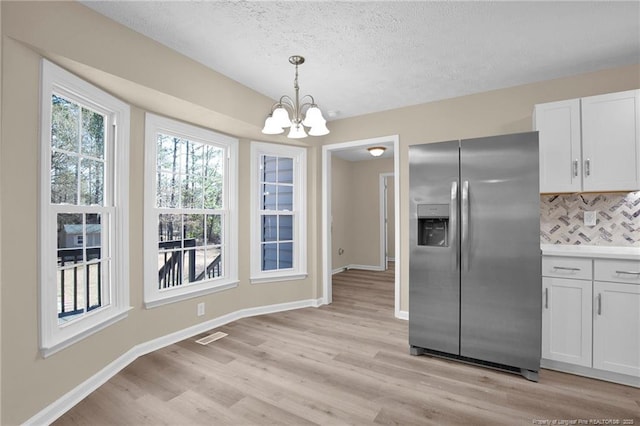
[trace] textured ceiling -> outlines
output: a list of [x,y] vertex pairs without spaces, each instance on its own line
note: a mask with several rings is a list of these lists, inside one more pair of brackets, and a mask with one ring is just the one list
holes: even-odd
[[153,1],[83,1],[85,5],[275,100],[284,94],[293,95],[293,66],[288,63],[288,56],[298,53],[307,59],[300,69],[301,94],[312,94],[323,111],[336,111],[335,118],[342,118],[618,66],[640,62],[640,2],[553,2],[484,2],[412,2],[396,1],[374,2],[323,2]]

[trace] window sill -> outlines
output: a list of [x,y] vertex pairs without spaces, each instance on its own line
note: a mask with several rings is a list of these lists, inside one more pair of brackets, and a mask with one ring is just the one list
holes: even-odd
[[258,284],[276,282],[291,281],[304,279],[309,275],[305,272],[299,273],[298,271],[293,273],[280,273],[272,275],[262,275],[254,276],[250,278],[250,284]]
[[89,336],[94,334],[114,324],[127,317],[129,311],[133,309],[133,307],[128,307],[124,309],[116,312],[114,312],[110,315],[105,317],[100,323],[91,326],[80,331],[72,336],[60,340],[52,339],[57,341],[46,346],[43,345],[40,349],[43,358],[46,358],[84,339]]
[[195,288],[189,291],[182,291],[176,294],[156,296],[155,298],[149,298],[144,302],[146,310],[161,306],[209,294],[234,288],[238,286],[239,282],[237,279],[220,283],[214,286],[203,288]]

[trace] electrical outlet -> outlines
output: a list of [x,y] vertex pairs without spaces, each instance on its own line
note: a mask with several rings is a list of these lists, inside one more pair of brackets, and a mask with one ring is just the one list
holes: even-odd
[[205,303],[203,302],[197,304],[197,316],[203,316],[205,313]]
[[597,220],[597,211],[584,211],[584,222],[585,226],[596,226]]

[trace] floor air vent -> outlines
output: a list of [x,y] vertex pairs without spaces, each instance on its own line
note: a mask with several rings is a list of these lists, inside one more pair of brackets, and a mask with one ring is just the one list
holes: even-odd
[[210,343],[220,339],[228,335],[229,334],[227,334],[223,332],[217,332],[212,334],[211,334],[200,339],[196,340],[196,342],[202,345],[206,345]]

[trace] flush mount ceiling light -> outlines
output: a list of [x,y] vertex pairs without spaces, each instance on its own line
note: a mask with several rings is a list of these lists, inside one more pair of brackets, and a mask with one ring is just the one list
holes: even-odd
[[372,156],[377,157],[378,157],[382,155],[386,149],[386,147],[376,146],[375,147],[371,147],[367,148],[367,149]]
[[[279,134],[283,133],[285,128],[290,127],[288,137],[296,139],[308,137],[305,127],[310,128],[308,134],[312,136],[322,136],[329,133],[326,123],[321,111],[315,103],[314,98],[310,95],[306,95],[299,99],[298,72],[298,66],[303,64],[305,60],[302,56],[294,55],[289,58],[289,62],[295,66],[295,77],[294,81],[295,97],[294,99],[286,95],[282,96],[279,101],[272,106],[271,112],[266,119],[262,134]],[[310,101],[301,104],[307,97]]]

